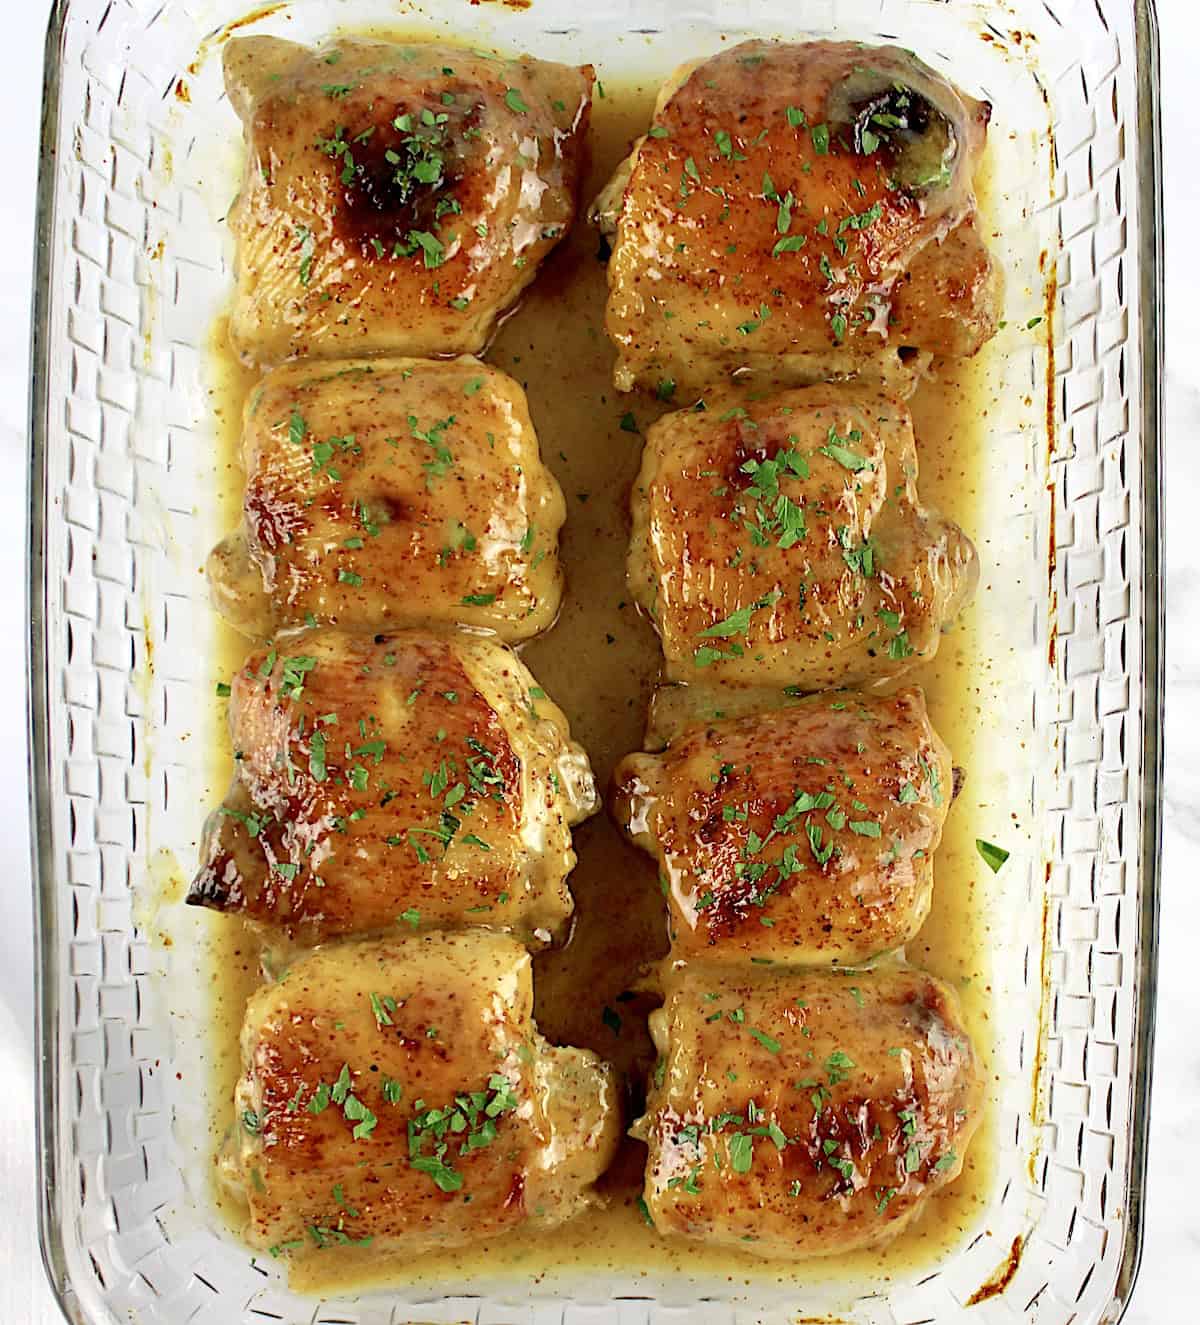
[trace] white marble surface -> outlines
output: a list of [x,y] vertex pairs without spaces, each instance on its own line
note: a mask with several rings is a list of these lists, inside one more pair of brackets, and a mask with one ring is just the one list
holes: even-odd
[[[1196,991],[1192,984],[1200,918],[1194,855],[1200,848],[1200,542],[1192,531],[1200,503],[1200,327],[1193,298],[1200,304],[1200,271],[1192,245],[1200,203],[1200,125],[1194,87],[1200,44],[1200,9],[1194,0],[1158,0],[1163,40],[1165,187],[1168,234],[1166,517],[1168,556],[1167,765],[1159,1012],[1146,1239],[1141,1276],[1126,1325],[1194,1325],[1200,1313],[1191,1285],[1200,1243],[1195,1193],[1200,1174],[1200,1128],[1195,1121],[1200,1082],[1200,1041],[1196,1034]],[[10,0],[4,6],[5,76],[0,82],[0,124],[6,144],[0,216],[0,562],[0,617],[14,624],[0,634],[0,730],[9,732],[0,761],[0,1195],[0,1325],[59,1325],[60,1318],[45,1281],[37,1245],[34,1184],[32,926],[27,837],[23,633],[14,626],[24,615],[26,416],[30,277],[41,64],[47,0]]]

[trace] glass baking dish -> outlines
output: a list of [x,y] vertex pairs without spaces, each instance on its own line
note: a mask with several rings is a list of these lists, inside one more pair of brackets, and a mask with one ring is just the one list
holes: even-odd
[[[1153,1017],[1158,885],[1162,627],[1159,582],[1160,181],[1156,25],[1148,0],[808,0],[751,0],[734,8],[715,0],[537,0],[524,7],[459,0],[296,0],[247,13],[242,0],[58,0],[49,29],[40,184],[32,406],[30,590],[34,859],[39,941],[41,1235],[49,1276],[72,1322],[393,1324],[470,1321],[483,1325],[742,1325],[819,1317],[865,1325],[969,1321],[1085,1325],[1119,1320],[1134,1283],[1141,1235]],[[599,72],[657,78],[680,61],[747,35],[838,36],[906,45],[994,106],[992,208],[1009,272],[1008,316],[1026,333],[1045,315],[1052,335],[1012,334],[995,362],[994,459],[976,538],[995,571],[985,582],[993,620],[1012,639],[1011,667],[991,691],[993,739],[1009,742],[1005,779],[1027,825],[1003,892],[990,897],[994,1181],[986,1212],[950,1257],[883,1282],[804,1274],[787,1287],[704,1279],[702,1254],[688,1279],[613,1275],[399,1290],[324,1301],[291,1293],[279,1266],[253,1259],[216,1217],[209,1191],[211,1101],[193,1069],[204,1044],[193,956],[173,928],[172,881],[190,869],[209,785],[213,628],[200,566],[222,526],[205,364],[211,329],[230,288],[230,246],[221,218],[235,188],[241,135],[221,90],[219,50],[233,26],[306,40],[373,23],[467,36],[478,44],[597,64]]]

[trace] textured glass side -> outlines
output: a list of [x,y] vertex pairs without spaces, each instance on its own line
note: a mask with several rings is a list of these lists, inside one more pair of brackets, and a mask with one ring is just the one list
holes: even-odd
[[[208,331],[230,284],[218,155],[233,148],[214,58],[189,67],[246,0],[80,0],[57,8],[48,43],[34,356],[31,581],[35,857],[41,942],[43,1236],[52,1275],[73,1320],[152,1323],[477,1321],[482,1325],[728,1325],[793,1318],[808,1302],[653,1299],[639,1285],[581,1284],[577,1292],[530,1301],[392,1296],[322,1303],[290,1295],[280,1273],[221,1236],[204,1208],[195,1093],[179,1087],[182,960],[157,940],[158,918],[140,904],[146,879],[192,857],[207,767],[197,740],[212,693],[205,646],[212,628],[198,567],[215,531],[216,509],[201,499],[212,478],[203,371]],[[666,29],[703,49],[720,32],[885,34],[932,55],[963,79],[997,77],[996,45],[1013,52],[1011,84],[987,86],[993,100],[1045,90],[1054,120],[1055,171],[1030,208],[1029,227],[1059,244],[1053,378],[1035,356],[1012,363],[1007,386],[1044,400],[1055,429],[1003,439],[1030,451],[1022,549],[1036,594],[1027,606],[1029,646],[1040,660],[1029,697],[1029,727],[1049,754],[1026,790],[1027,809],[1044,830],[1045,872],[1030,874],[1027,903],[1045,915],[1044,941],[1019,942],[1003,955],[1005,985],[1042,1001],[1041,1040],[1019,1022],[1001,1043],[1003,1179],[984,1231],[938,1272],[837,1303],[837,1317],[869,1325],[1030,1320],[1047,1325],[1116,1321],[1131,1285],[1140,1225],[1156,914],[1159,657],[1158,538],[1158,180],[1154,25],[1150,9],[1110,0],[975,4],[944,0],[812,0],[799,16],[782,0],[755,0],[732,15],[718,2],[596,0],[583,15],[567,0],[537,0],[527,15],[453,1],[434,8],[487,40],[565,52]],[[397,12],[382,0],[298,0],[265,22],[296,37]],[[1013,1273],[964,1317],[967,1303],[1016,1248]]]

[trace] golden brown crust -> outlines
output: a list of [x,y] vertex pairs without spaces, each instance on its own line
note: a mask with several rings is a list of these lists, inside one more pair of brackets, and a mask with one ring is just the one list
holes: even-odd
[[486,927],[513,933],[536,946],[562,933],[572,908],[564,879],[575,861],[569,825],[594,810],[594,793],[585,755],[570,739],[565,718],[509,649],[467,635],[412,632],[371,638],[326,631],[302,634],[252,653],[233,680],[230,715],[237,772],[227,801],[210,819],[189,901],[262,921],[301,941],[390,929]]
[[231,40],[225,54],[226,85],[245,126],[248,150],[244,183],[229,220],[238,242],[238,287],[231,323],[232,344],[246,359],[267,363],[293,356],[331,356],[383,351],[421,355],[480,351],[500,314],[514,301],[573,220],[594,72],[524,57],[508,60],[429,42],[395,43],[344,36],[316,51],[270,36]]
[[616,771],[614,814],[633,839],[656,856],[667,896],[674,958],[721,963],[756,961],[854,964],[906,943],[928,913],[933,878],[932,861],[953,794],[949,751],[929,723],[922,691],[911,688],[881,699],[846,691],[825,693],[771,712],[692,725],[675,737],[663,755],[630,755]]
[[979,234],[976,218],[969,219],[940,241],[929,244],[920,252],[892,290],[892,334],[900,343],[917,344],[938,355],[964,357],[972,354],[995,334],[1003,304],[1003,269],[995,262]]
[[705,409],[668,414],[651,427],[632,501],[633,525],[629,569],[631,589],[659,629],[670,679],[819,689],[868,683],[904,673],[936,653],[941,631],[970,596],[978,574],[973,546],[959,528],[919,504],[912,420],[901,402],[848,386],[799,388],[756,399],[730,390],[708,395]]
[[[616,237],[609,273],[608,331],[618,347],[617,384],[623,389],[668,378],[692,389],[747,368],[792,383],[856,374],[902,376],[898,353],[944,349],[952,339],[938,329],[942,316],[960,320],[951,353],[973,353],[994,329],[994,285],[966,282],[954,308],[911,310],[902,327],[893,324],[892,292],[926,247],[945,238],[974,216],[973,173],[983,145],[989,108],[961,93],[906,51],[851,43],[749,41],[695,66],[658,108],[648,136],[638,143],[615,216]],[[942,251],[942,265],[992,263],[979,245],[969,254],[952,245]],[[946,136],[944,154],[914,170],[913,157],[923,161],[938,134]]]
[[846,1252],[886,1240],[901,1230],[935,1190],[956,1178],[979,1119],[982,1081],[952,990],[929,975],[900,966],[845,974],[753,967],[711,968],[699,963],[667,976],[666,1004],[654,1025],[662,1058],[638,1131],[650,1145],[644,1200],[658,1230],[770,1257],[793,1259]]
[[208,566],[218,606],[233,623],[251,634],[314,623],[370,632],[408,626],[462,624],[496,631],[504,640],[523,640],[549,627],[557,614],[562,588],[556,545],[565,510],[559,485],[542,463],[524,392],[515,381],[471,356],[441,363],[402,358],[286,364],[270,372],[248,398],[241,452],[246,475],[242,528],[217,548]]
[[[590,1187],[615,1149],[617,1114],[611,1072],[590,1052],[549,1047],[533,1025],[530,959],[519,945],[498,935],[436,935],[332,945],[305,956],[249,1000],[243,1035],[244,1076],[237,1090],[237,1123],[223,1162],[225,1179],[249,1203],[249,1240],[278,1254],[368,1246],[377,1251],[453,1246],[510,1229],[530,1219],[548,1225],[567,1219],[590,1201]],[[556,1094],[568,1092],[575,1108],[569,1119],[556,1110]]]

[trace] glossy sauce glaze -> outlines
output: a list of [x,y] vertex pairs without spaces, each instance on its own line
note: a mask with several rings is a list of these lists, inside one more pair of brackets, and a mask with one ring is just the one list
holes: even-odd
[[293,361],[266,375],[249,396],[240,454],[246,478],[243,520],[214,550],[208,567],[217,609],[234,625],[258,635],[315,622],[351,632],[430,624],[462,624],[492,631],[509,641],[527,638],[551,626],[559,609],[561,586],[555,549],[564,513],[562,494],[541,464],[526,401],[516,384],[470,355],[436,362],[392,357],[327,362]]
[[572,220],[578,156],[573,144],[586,130],[592,73],[534,60],[500,61],[453,45],[381,43],[352,36],[316,51],[276,38],[257,35],[228,45],[225,66],[231,102],[247,126],[248,169],[228,222],[239,240],[238,283],[230,326],[231,338],[245,358],[267,363],[295,355],[336,357],[388,349],[417,355],[476,351]]
[[[640,465],[646,429],[669,407],[647,396],[622,396],[612,388],[613,351],[604,333],[605,246],[582,221],[548,261],[517,312],[504,325],[485,357],[525,387],[544,460],[564,491],[568,513],[560,548],[567,583],[560,617],[551,632],[521,647],[521,657],[569,718],[573,737],[586,748],[602,791],[622,757],[642,748],[648,707],[662,662],[658,640],[627,589],[628,501]],[[926,1213],[889,1247],[793,1266],[663,1238],[648,1226],[638,1206],[647,1152],[643,1142],[627,1137],[599,1188],[607,1203],[546,1236],[519,1230],[455,1253],[383,1256],[353,1247],[291,1266],[290,1283],[302,1291],[345,1290],[369,1281],[452,1286],[516,1279],[551,1284],[581,1274],[617,1274],[649,1284],[669,1274],[696,1279],[698,1259],[706,1283],[799,1285],[851,1276],[885,1280],[930,1266],[961,1241],[991,1195],[992,1120],[986,1116],[958,1180],[935,1194]],[[535,956],[536,1024],[550,1042],[593,1049],[618,1068],[627,1125],[642,1111],[645,1079],[656,1058],[646,1019],[661,999],[645,989],[643,966],[666,952],[665,911],[654,865],[603,813],[573,830],[579,862],[568,880],[577,908],[569,943]],[[986,783],[990,770],[977,764],[985,715],[997,681],[992,647],[977,609],[944,638],[937,656],[905,678],[925,688],[931,719],[966,775],[968,792],[950,812],[936,862],[932,911],[906,955],[955,988],[987,1080],[990,1051],[987,934],[980,897],[986,892],[974,840],[990,826],[972,815],[971,782]],[[994,347],[973,361],[940,364],[911,402],[921,466],[922,496],[971,533],[979,501]],[[211,950],[213,1099],[232,1100],[239,1067],[237,1039],[246,1001],[260,982],[258,941],[231,917],[205,917]],[[596,194],[648,121],[657,87],[623,85],[607,77],[593,106],[591,167],[582,203]],[[224,324],[213,328],[213,405],[227,457],[220,489],[230,528],[239,514],[243,478],[236,464],[242,407],[255,378],[231,354]],[[216,712],[211,794],[214,803],[225,790],[230,758],[223,701]],[[250,649],[246,639],[225,628],[217,675],[229,678]],[[225,1216],[234,1229],[244,1224],[245,1211],[221,1196]],[[213,1118],[212,1151],[217,1152],[231,1115]]]
[[661,93],[653,127],[637,148],[622,199],[608,191],[597,213],[615,232],[607,326],[619,348],[617,378],[625,390],[636,381],[652,389],[664,378],[690,388],[706,388],[733,368],[802,383],[837,377],[858,369],[895,379],[931,353],[971,354],[994,331],[999,272],[974,230],[972,180],[991,108],[961,94],[908,51],[874,46],[866,59],[857,43],[749,41],[675,73]]
[[721,965],[754,963],[855,966],[902,945],[919,930],[930,904],[934,858],[951,801],[953,774],[948,751],[928,722],[920,692],[909,688],[882,698],[845,690],[786,702],[771,711],[695,723],[674,738],[664,755],[633,754],[618,766],[612,812],[634,840],[658,859],[670,911],[673,958]]

